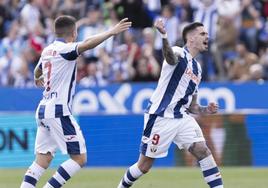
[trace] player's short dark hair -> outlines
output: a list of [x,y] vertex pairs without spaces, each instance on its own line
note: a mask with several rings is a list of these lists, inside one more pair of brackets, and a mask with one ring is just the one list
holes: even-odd
[[198,22],[194,22],[190,24],[186,26],[185,26],[182,32],[183,40],[186,45],[187,39],[186,37],[188,33],[196,29],[197,27],[204,26],[202,23]]
[[63,37],[71,35],[74,29],[75,29],[76,23],[76,19],[74,17],[66,15],[62,15],[62,16],[57,17],[54,23],[55,35],[56,33],[57,37]]

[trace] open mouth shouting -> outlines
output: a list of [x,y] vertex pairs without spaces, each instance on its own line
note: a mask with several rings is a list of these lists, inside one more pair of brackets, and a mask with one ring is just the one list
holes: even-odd
[[207,50],[208,46],[208,41],[207,40],[203,42],[204,45]]

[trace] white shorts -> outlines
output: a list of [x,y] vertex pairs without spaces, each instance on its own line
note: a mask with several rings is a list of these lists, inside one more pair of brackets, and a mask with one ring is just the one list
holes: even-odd
[[149,114],[144,114],[144,129],[141,144],[140,152],[144,155],[148,157],[155,158],[161,158],[167,156],[169,147],[173,141],[180,149],[184,149],[188,150],[191,144],[196,142],[205,141],[202,131],[195,119],[191,116],[187,115],[182,118],[166,118],[155,115]]
[[65,116],[57,118],[41,119],[36,119],[38,127],[37,130],[35,146],[35,153],[40,153],[45,154],[49,152],[54,155],[57,149],[60,149],[63,154],[69,154],[76,155],[86,153],[86,148],[85,141],[80,128],[75,119],[71,116]]

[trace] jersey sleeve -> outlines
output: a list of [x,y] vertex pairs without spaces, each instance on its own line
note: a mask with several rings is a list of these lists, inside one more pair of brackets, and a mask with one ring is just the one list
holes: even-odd
[[78,50],[78,43],[67,43],[61,51],[60,54],[64,59],[71,61],[75,60],[79,55]]
[[184,57],[183,48],[177,46],[173,46],[172,49],[174,53],[175,56],[178,57]]

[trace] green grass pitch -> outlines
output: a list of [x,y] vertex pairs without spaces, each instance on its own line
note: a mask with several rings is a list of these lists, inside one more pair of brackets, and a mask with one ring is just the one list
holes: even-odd
[[[132,188],[208,188],[203,179],[199,168],[182,168],[179,167],[175,168],[153,168],[150,173],[142,177]],[[126,168],[85,168],[73,177],[63,188],[116,188],[119,181],[123,175]],[[268,188],[268,168],[250,168],[243,167],[239,168],[235,167],[229,168],[230,167],[221,168],[222,175],[224,180],[225,188]],[[18,188],[21,182],[23,176],[26,169],[0,169],[0,188]],[[48,170],[37,185],[37,188],[41,188],[52,174],[55,170]]]

